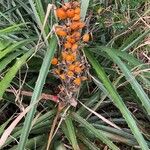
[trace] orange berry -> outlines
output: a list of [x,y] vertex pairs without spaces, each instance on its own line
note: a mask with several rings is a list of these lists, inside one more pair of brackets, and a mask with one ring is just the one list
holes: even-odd
[[70,28],[73,30],[78,30],[79,28],[79,22],[73,22],[70,24]]
[[67,52],[62,52],[62,57],[65,61],[68,54],[67,53]]
[[64,47],[68,49],[72,47],[72,44],[71,43],[67,41],[64,45]]
[[70,24],[70,28],[73,30],[77,30],[82,29],[85,25],[85,23],[83,22],[77,21],[75,21]]
[[62,28],[58,27],[56,29],[56,34],[59,36],[64,36],[62,37],[67,36],[67,34]]
[[66,56],[66,61],[71,62],[75,61],[76,58],[75,55],[70,54]]
[[76,31],[78,32],[75,32],[71,35],[76,38],[76,37],[80,37],[81,36],[80,32]]
[[79,77],[77,78],[73,81],[75,84],[79,86],[81,83],[81,79]]
[[74,71],[75,67],[76,66],[72,64],[71,65],[70,64],[68,68],[70,71]]
[[72,19],[73,21],[77,21],[80,20],[80,15],[76,14],[75,15]]
[[64,37],[68,35],[67,34],[65,31],[61,30],[60,30],[55,33],[59,36],[60,36]]
[[79,16],[80,12],[80,8],[78,7],[76,8],[75,9],[75,14],[78,14]]
[[77,40],[79,40],[81,36],[80,32],[74,32],[72,35],[72,37],[76,39]]
[[67,73],[68,77],[73,77],[74,73],[72,71],[68,71]]
[[63,20],[67,18],[67,14],[66,13],[62,8],[58,8],[56,11],[56,14],[58,18]]
[[83,22],[79,22],[79,28],[82,29],[85,25],[85,23]]
[[84,42],[88,42],[90,38],[89,34],[87,33],[83,35],[83,40]]
[[74,70],[76,73],[81,73],[82,69],[80,67],[76,66]]
[[70,36],[68,36],[67,39],[68,42],[72,44],[74,44],[76,42],[74,38]]
[[58,59],[57,58],[53,58],[51,62],[51,64],[56,65],[58,64]]
[[65,80],[66,78],[65,74],[60,74],[62,75],[59,75],[62,80]]
[[74,9],[68,9],[66,13],[68,18],[73,18],[75,16],[75,12]]
[[73,44],[71,48],[73,50],[71,51],[76,51],[78,47],[78,44],[74,43],[76,44]]

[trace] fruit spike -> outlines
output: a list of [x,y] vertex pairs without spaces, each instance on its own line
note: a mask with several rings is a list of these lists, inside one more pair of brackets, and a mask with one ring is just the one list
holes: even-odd
[[[80,10],[80,6],[78,2],[70,2],[63,4],[61,7],[57,8],[56,12],[59,22],[58,21],[58,26],[55,27],[55,33],[57,34],[60,41],[60,55],[58,54],[57,60],[55,56],[52,61],[52,62],[54,69],[53,73],[56,77],[60,79],[62,83],[63,89],[62,94],[60,91],[59,96],[62,98],[67,99],[67,94],[69,100],[70,99],[68,93],[73,93],[70,95],[75,95],[75,94],[79,88],[82,82],[83,81],[87,80],[87,69],[86,65],[87,63],[85,58],[81,50],[84,44],[88,42],[90,38],[89,34],[87,33],[82,36],[81,31],[81,29],[85,28],[86,26],[85,22],[81,21]],[[76,97],[72,97],[73,100]],[[59,64],[58,62],[59,59]]]

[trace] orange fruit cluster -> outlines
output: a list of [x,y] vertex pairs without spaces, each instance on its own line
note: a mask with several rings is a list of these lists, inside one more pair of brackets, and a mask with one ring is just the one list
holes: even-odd
[[81,29],[85,28],[85,24],[82,20],[81,22],[80,11],[80,4],[76,1],[74,2],[69,2],[56,9],[56,13],[58,18],[60,22],[60,25],[55,27],[55,32],[59,38],[61,45],[61,53],[59,57],[57,58],[53,58],[51,63],[57,67],[54,70],[54,74],[61,79],[64,83],[68,84],[69,83],[74,85],[75,86],[80,86],[81,82],[86,79],[85,75],[85,71],[86,67],[85,66],[85,62],[81,60],[83,57],[81,51],[81,43],[87,43],[90,39],[89,33],[85,33],[82,37],[81,33]]

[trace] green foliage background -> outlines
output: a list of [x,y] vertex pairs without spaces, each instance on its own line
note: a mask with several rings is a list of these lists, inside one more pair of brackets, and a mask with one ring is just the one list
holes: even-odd
[[[80,89],[78,100],[78,104],[76,108],[70,107],[65,116],[60,116],[63,120],[52,141],[51,148],[56,150],[67,149],[66,144],[75,150],[81,149],[100,150],[107,146],[111,149],[115,150],[119,149],[123,150],[136,149],[148,150],[150,147],[150,103],[149,95],[150,83],[150,68],[149,70],[150,56],[149,36],[150,30],[149,25],[150,5],[148,1],[140,0],[134,0],[130,1],[124,0],[101,1],[97,0],[81,0],[82,19],[86,18],[88,30],[92,33],[91,40],[83,49],[88,61],[90,65],[90,80],[83,83]],[[53,3],[56,5],[61,5],[59,0],[50,1],[52,0],[29,0],[25,1],[19,0],[1,0],[0,3],[0,115],[0,136],[14,119],[17,113],[27,106],[35,104],[28,113],[15,128],[1,149],[19,150],[30,149],[28,150],[37,149],[42,150],[46,149],[50,129],[57,112],[57,105],[51,101],[39,100],[41,93],[45,93],[55,95],[59,82],[51,73],[52,66],[50,66],[50,62],[54,54],[58,49],[58,43],[57,38],[53,35],[46,41],[46,37],[51,30],[56,21],[53,11],[49,16],[44,30],[41,36],[41,30],[44,20],[48,4]],[[119,128],[112,127],[84,107],[85,106],[101,115],[118,126]],[[22,96],[19,91],[28,91],[33,93],[29,96]],[[38,49],[36,47],[40,35],[42,43]]]

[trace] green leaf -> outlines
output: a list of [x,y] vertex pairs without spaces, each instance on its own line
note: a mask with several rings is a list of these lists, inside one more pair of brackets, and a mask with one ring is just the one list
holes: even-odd
[[22,23],[20,24],[16,24],[11,26],[4,29],[1,29],[0,31],[0,35],[5,35],[16,32],[17,31],[21,30],[20,26],[21,27],[25,25],[26,24]]
[[77,114],[73,112],[72,115],[72,119],[76,120],[78,122],[88,130],[90,130],[96,137],[109,146],[109,148],[111,148],[113,150],[119,150],[119,148],[114,144],[113,144],[111,140],[110,140],[103,134],[96,129],[83,118]]
[[[40,19],[43,25],[44,22],[45,14],[45,13],[43,9],[42,3],[41,0],[35,0],[36,8]],[[45,33],[48,34],[49,32],[49,28],[47,24],[46,23],[45,29]]]
[[77,135],[82,142],[86,145],[88,149],[93,150],[101,150],[97,147],[95,147],[97,146],[93,144],[95,143],[93,143],[88,139],[90,138],[88,138],[82,134],[80,133],[77,134]]
[[[129,62],[127,63],[129,63],[133,66],[135,67],[139,65],[143,66],[141,65],[143,65],[142,62],[141,62],[132,55],[127,53],[126,51],[122,51],[113,49],[111,49],[113,52],[114,53],[118,56],[127,61]],[[105,47],[101,46],[96,46],[95,48],[91,48],[87,49],[99,55],[102,50],[102,55],[105,55],[105,51],[104,53],[103,48]],[[111,57],[105,56],[106,58],[110,58]]]
[[28,43],[31,43],[32,39],[25,39],[27,40],[23,40],[19,42],[17,42],[13,44],[12,44],[8,47],[2,51],[0,51],[0,59],[1,59],[7,55],[7,54],[16,50],[19,48],[20,48]]
[[[42,17],[42,21],[40,17],[41,16],[43,16],[43,12],[40,12],[42,8],[41,7],[43,6],[39,6],[39,7],[35,5],[34,1],[33,0],[29,0],[30,5],[33,11],[34,15],[36,19],[35,20],[37,23],[40,29],[42,30],[43,21],[42,23],[43,18]],[[45,39],[45,41],[48,47],[48,45],[49,45],[46,39],[46,31],[44,30],[42,34],[44,39]],[[49,27],[46,26],[46,30],[49,30],[47,28]],[[37,5],[39,4],[37,2],[39,1],[36,1]],[[39,12],[41,14],[38,14],[38,10]]]
[[0,126],[0,136],[1,136],[5,129],[8,125],[10,121],[12,118],[11,116],[6,122],[1,125]]
[[5,58],[1,61],[0,62],[0,72],[4,69],[5,69],[6,66],[13,60],[23,53],[23,51],[17,51],[13,53],[12,53]]
[[55,150],[67,150],[67,149],[64,145],[64,143],[63,143],[59,141],[60,142],[56,141],[54,147]]
[[88,7],[89,5],[89,1],[91,0],[81,0],[81,17],[84,22],[87,12]]
[[[94,93],[91,97],[86,98],[86,102],[84,104],[89,107],[96,103],[98,101],[99,101],[101,94],[100,96],[100,91],[96,92],[98,93]],[[88,111],[86,109],[84,106],[81,106],[77,111],[78,114],[84,116],[86,116]]]
[[98,76],[98,77],[102,82],[107,90],[109,94],[112,98],[114,103],[118,108],[121,112],[129,126],[132,132],[137,140],[139,144],[143,150],[147,150],[149,149],[146,142],[143,137],[137,126],[135,121],[132,116],[130,112],[127,108],[125,104],[124,104],[122,99],[116,90],[113,86],[105,73],[103,69],[100,65],[98,61],[86,50],[85,49],[85,53],[88,59],[95,70]]
[[139,35],[140,34],[139,29],[135,31],[130,35],[128,35],[130,36],[124,39],[126,40],[124,40],[122,45],[121,46],[120,48],[119,46],[119,51],[120,51],[126,47],[128,46],[128,44],[132,42],[132,40],[133,42],[135,38],[136,39]]
[[[39,129],[43,129],[44,125],[45,126],[49,128],[50,122],[52,122],[52,118],[53,118],[56,112],[57,111],[53,109],[53,110],[50,111],[45,114],[44,114],[38,118],[37,119],[34,125],[33,126],[32,131],[31,129],[31,133],[36,134],[36,131]],[[12,137],[15,137],[13,138],[10,137],[10,139],[9,137],[5,144],[2,148],[6,147],[7,146],[12,142],[16,140],[15,139],[20,137],[22,129],[22,124],[21,127],[16,127],[13,132],[12,134]]]
[[11,42],[6,41],[8,40],[0,39],[0,51],[6,48]]
[[72,120],[69,115],[65,120],[65,126],[62,127],[66,130],[64,130],[68,138],[71,143],[74,150],[79,150],[78,142],[77,142],[75,130],[73,125]]
[[[38,147],[43,145],[44,144],[46,139],[46,135],[40,135],[38,136],[37,136],[28,140],[26,145],[27,149],[34,149]],[[17,146],[16,144],[15,146],[14,146],[8,150],[16,150]]]
[[128,69],[126,66],[121,60],[111,49],[107,48],[103,48],[103,50],[107,52],[107,53],[119,67],[125,76],[127,80],[131,85],[134,90],[141,101],[141,102],[148,113],[150,116],[150,100],[147,95],[144,91],[140,84],[137,81],[134,76]]
[[[122,59],[128,62],[127,63],[126,65],[128,69],[129,68],[131,70],[138,67],[138,68],[142,70],[150,68],[149,67],[149,66],[143,63],[132,55],[127,53],[126,51],[122,51],[111,48],[110,48],[113,53]],[[137,76],[137,81],[138,79],[141,83],[142,81],[144,85],[148,87],[145,88],[149,88],[150,86],[150,81],[146,78],[150,77],[150,72],[144,72],[139,76]],[[105,55],[105,50],[104,52],[105,47],[101,46],[97,46],[94,48],[89,48],[89,50],[99,55],[105,56],[105,57],[110,59],[111,58],[107,55]],[[102,55],[101,53],[102,50]]]
[[138,42],[142,40],[146,35],[150,33],[150,29],[146,31],[133,41],[125,47],[122,49],[121,50],[121,51],[125,51],[129,49],[133,46]]
[[19,57],[15,64],[11,67],[4,77],[0,82],[0,88],[1,86],[0,95],[0,99],[2,99],[2,97],[5,91],[10,85],[10,83],[17,73],[18,71],[21,67],[23,65],[33,52],[33,50],[31,50],[26,53],[20,58]]
[[[34,103],[38,102],[46,79],[49,69],[51,60],[53,58],[55,50],[56,50],[57,42],[57,41],[56,37],[53,36],[50,42],[50,44],[45,55],[40,71],[36,84],[34,90],[31,100],[31,106]],[[28,138],[29,133],[31,129],[31,124],[36,110],[36,106],[34,106],[29,112],[26,117],[22,131],[22,132],[18,146],[17,150],[25,149],[25,145]]]

